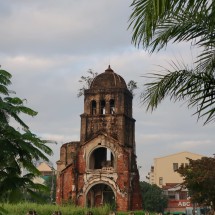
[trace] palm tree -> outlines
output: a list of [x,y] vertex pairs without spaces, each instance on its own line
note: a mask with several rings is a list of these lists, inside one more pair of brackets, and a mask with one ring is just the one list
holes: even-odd
[[[29,128],[22,120],[19,116],[20,113],[29,115],[30,116],[34,116],[38,113],[24,105],[25,100],[21,100],[20,98],[16,97],[11,97],[10,94],[14,93],[7,88],[10,83],[11,85],[11,74],[4,70],[0,70],[0,150],[0,191],[0,200],[5,199],[9,200],[17,194],[24,190],[30,193],[34,193],[35,190],[40,188],[43,186],[36,184],[34,184],[32,180],[36,175],[39,175],[39,171],[37,169],[34,164],[34,160],[40,160],[40,159],[48,161],[47,155],[51,155],[52,151],[45,143],[50,142],[46,140],[42,140],[30,131]],[[16,129],[11,125],[10,120],[13,119],[19,124],[21,128]],[[23,174],[23,169],[28,173]]]
[[144,49],[148,49],[152,53],[158,51],[165,47],[170,43],[176,43],[184,41],[191,41],[193,46],[200,48],[200,53],[197,57],[192,69],[189,69],[184,66],[181,67],[174,64],[173,70],[166,70],[166,74],[152,74],[150,78],[154,79],[152,82],[145,85],[146,88],[142,94],[142,101],[147,104],[147,109],[154,110],[161,101],[168,96],[175,101],[182,99],[187,101],[189,106],[195,106],[198,117],[206,116],[205,123],[213,121],[215,117],[215,81],[214,77],[215,61],[215,1],[205,0],[134,0],[130,7],[133,7],[133,11],[130,17],[130,23],[129,27],[133,30],[132,42],[138,47],[142,46]]

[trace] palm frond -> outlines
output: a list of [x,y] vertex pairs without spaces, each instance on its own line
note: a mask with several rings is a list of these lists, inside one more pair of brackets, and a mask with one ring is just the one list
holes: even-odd
[[173,101],[183,100],[187,101],[188,105],[192,107],[197,107],[195,114],[198,114],[198,118],[205,116],[207,116],[205,123],[209,122],[215,118],[215,79],[213,74],[208,74],[203,72],[197,73],[191,70],[190,71],[186,70],[182,70],[178,71],[173,71],[175,72],[168,71],[168,73],[163,75],[161,74],[153,74],[155,81],[145,84],[146,89],[141,95],[142,102],[147,105],[147,110],[154,110],[163,99],[169,96]]
[[[148,48],[152,47],[151,52],[152,52],[158,48],[158,50],[160,49],[170,41],[174,39],[175,42],[178,41],[194,39],[203,36],[207,35],[204,31],[213,31],[214,29],[211,25],[215,26],[213,22],[215,15],[212,9],[212,5],[215,4],[212,0],[209,4],[207,0],[167,0],[161,1],[151,0],[134,0],[131,6],[133,10],[129,20],[129,28],[132,28],[133,34],[132,41],[138,48],[141,44],[144,48]],[[184,28],[182,29],[176,26],[177,23],[182,24],[179,26]],[[210,22],[210,25],[204,25],[204,22]],[[165,35],[160,33],[165,32],[166,31]],[[171,31],[170,27],[174,27]]]

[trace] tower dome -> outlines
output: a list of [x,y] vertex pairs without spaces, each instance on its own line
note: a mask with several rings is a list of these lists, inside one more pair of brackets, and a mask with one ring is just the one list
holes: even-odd
[[102,73],[95,77],[91,84],[90,89],[98,89],[115,88],[122,88],[127,89],[127,86],[124,79],[119,75],[114,72],[109,65],[108,69],[104,70],[106,71]]

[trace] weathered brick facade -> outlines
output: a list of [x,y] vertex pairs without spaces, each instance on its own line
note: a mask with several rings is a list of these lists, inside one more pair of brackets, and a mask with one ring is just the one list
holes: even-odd
[[119,211],[138,210],[142,209],[142,202],[139,184],[139,175],[136,162],[135,147],[135,121],[132,117],[132,95],[129,91],[123,78],[116,74],[110,67],[104,72],[97,76],[93,81],[89,89],[85,90],[84,101],[84,112],[81,116],[81,127],[80,142],[72,142],[63,144],[60,151],[60,159],[57,163],[57,203],[70,202],[82,206],[99,206],[108,203],[116,205],[116,209]]

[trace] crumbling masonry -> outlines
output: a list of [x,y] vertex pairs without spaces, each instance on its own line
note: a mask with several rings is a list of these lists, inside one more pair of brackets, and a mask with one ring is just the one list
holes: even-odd
[[142,210],[142,202],[139,184],[139,175],[136,162],[135,145],[135,121],[132,117],[132,95],[128,89],[126,84],[123,78],[117,74],[109,67],[105,72],[95,77],[89,89],[85,90],[84,99],[84,112],[81,116],[81,129],[80,142],[71,142],[63,144],[60,150],[60,159],[57,163],[57,193],[56,200],[58,204],[65,202],[70,202],[80,206],[100,206],[106,203],[114,205],[118,211],[138,210]]

